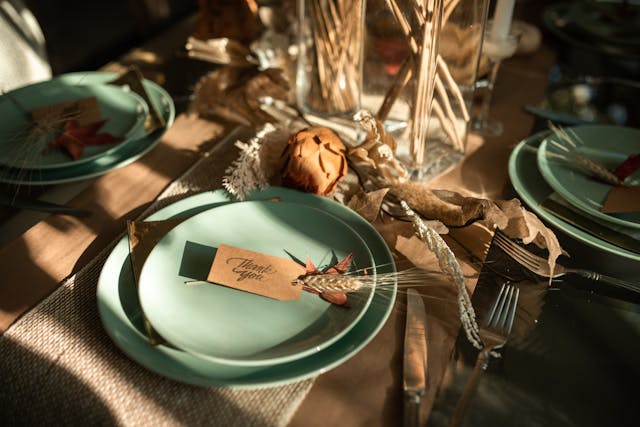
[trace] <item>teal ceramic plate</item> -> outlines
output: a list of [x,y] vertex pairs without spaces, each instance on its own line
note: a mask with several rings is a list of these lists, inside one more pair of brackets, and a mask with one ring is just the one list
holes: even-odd
[[[377,333],[384,324],[392,309],[396,293],[395,287],[376,291],[369,306],[359,321],[343,336],[323,350],[297,360],[269,366],[240,366],[214,362],[169,346],[149,346],[144,331],[140,306],[130,264],[127,238],[123,237],[115,247],[105,263],[98,282],[97,298],[100,316],[107,333],[123,352],[149,370],[178,381],[201,386],[228,386],[246,388],[273,386],[300,380],[318,375],[342,363],[362,349]],[[298,203],[317,208],[338,218],[357,232],[366,243],[376,264],[378,274],[394,271],[392,257],[382,237],[367,221],[346,207],[326,198],[281,188],[270,188],[250,195],[249,200],[263,200],[278,196],[282,201]],[[150,216],[147,220],[159,220],[193,215],[215,207],[231,203],[231,197],[222,189],[193,196],[170,205]]]
[[547,197],[554,192],[541,175],[536,162],[536,153],[529,148],[537,148],[542,141],[550,132],[541,132],[522,141],[514,148],[509,160],[509,174],[513,187],[523,201],[541,218],[578,241],[595,248],[635,261],[640,261],[640,254],[625,250],[580,230],[551,214],[540,206],[541,202]]
[[[144,123],[148,114],[148,107],[142,98],[135,93],[120,87],[100,84],[88,85],[74,85],[56,78],[50,80],[22,87],[0,97],[0,116],[4,117],[0,125],[0,164],[14,168],[49,169],[79,165],[112,153],[134,139],[144,136]],[[53,129],[43,135],[35,134],[32,130],[32,123],[25,115],[23,111],[30,111],[36,108],[89,97],[96,97],[101,117],[107,121],[98,132],[106,132],[125,140],[117,143],[85,147],[82,156],[76,160],[71,159],[68,154],[61,149],[48,149],[50,141],[55,137]]]
[[[541,143],[538,152],[537,161],[540,172],[549,185],[568,202],[577,208],[594,217],[618,225],[640,229],[640,212],[617,214],[604,214],[600,210],[612,186],[593,179],[573,168],[565,162],[560,160],[554,160],[553,154],[563,154],[562,150],[551,142],[557,140],[556,136],[552,134]],[[626,127],[603,125],[583,125],[570,128],[584,144],[574,149],[579,154],[597,161],[611,171],[626,159],[628,155],[640,153],[640,130]]]
[[[158,144],[166,131],[171,125],[175,117],[175,108],[172,98],[164,89],[151,81],[145,80],[144,84],[152,101],[164,118],[167,123],[166,127],[157,130],[145,136],[128,141],[125,145],[120,144],[116,146],[114,151],[83,163],[52,169],[32,169],[0,167],[0,182],[24,185],[43,185],[58,184],[88,179],[100,176],[114,169],[125,166],[138,159],[148,152]],[[105,83],[117,77],[116,73],[100,72],[83,72],[63,75],[55,78],[69,84],[93,85]]]
[[321,350],[340,338],[361,318],[373,295],[372,288],[349,294],[350,307],[342,307],[326,302],[317,295],[303,291],[298,301],[280,301],[219,285],[204,283],[190,286],[184,282],[205,280],[220,243],[295,261],[303,265],[308,257],[320,269],[329,267],[353,252],[353,269],[375,269],[369,250],[358,234],[340,220],[317,209],[296,203],[261,201],[246,201],[215,208],[196,215],[177,226],[158,242],[144,264],[139,281],[139,296],[142,309],[156,331],[170,343],[188,352],[223,363],[245,365],[266,365],[294,360]]

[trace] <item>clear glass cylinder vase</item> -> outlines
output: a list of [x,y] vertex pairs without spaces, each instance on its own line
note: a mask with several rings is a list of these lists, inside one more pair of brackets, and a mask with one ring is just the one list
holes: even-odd
[[298,0],[298,53],[296,79],[296,99],[298,107],[304,111],[327,117],[335,116],[350,119],[361,107],[363,34],[365,7],[366,0]]
[[397,157],[407,166],[414,180],[425,181],[436,177],[464,159],[470,122],[469,110],[471,106],[478,59],[481,47],[483,27],[486,20],[487,0],[369,0],[367,5],[362,105],[382,121],[398,142]]

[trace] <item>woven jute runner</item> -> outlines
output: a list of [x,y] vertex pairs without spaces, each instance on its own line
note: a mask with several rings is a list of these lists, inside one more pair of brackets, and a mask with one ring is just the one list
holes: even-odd
[[[113,242],[84,268],[63,282],[57,290],[21,318],[0,337],[0,421],[2,425],[162,425],[285,426],[312,386],[313,378],[281,386],[251,390],[226,388],[206,388],[187,385],[155,374],[127,358],[112,342],[103,328],[98,313],[96,295],[97,281],[103,265],[116,242]],[[153,205],[142,215],[141,219],[172,202],[196,193],[220,187],[225,167],[237,156],[233,144],[237,135],[232,134],[219,143],[183,175],[166,188]]]

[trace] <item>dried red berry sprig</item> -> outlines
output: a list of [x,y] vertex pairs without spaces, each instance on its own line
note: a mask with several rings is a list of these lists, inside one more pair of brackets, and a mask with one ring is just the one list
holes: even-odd
[[80,126],[77,120],[72,119],[64,122],[61,133],[51,141],[48,148],[60,148],[66,151],[72,159],[77,160],[81,157],[86,146],[94,146],[118,143],[124,140],[123,138],[114,136],[107,132],[97,133],[106,123],[106,119],[88,124],[84,126]]

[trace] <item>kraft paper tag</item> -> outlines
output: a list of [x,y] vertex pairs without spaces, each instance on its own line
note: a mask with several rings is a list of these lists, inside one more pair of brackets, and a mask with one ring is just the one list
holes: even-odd
[[102,119],[100,109],[98,103],[97,98],[93,97],[88,97],[45,106],[37,108],[31,111],[32,119],[37,122],[41,121],[45,121],[54,123],[63,121],[65,116],[77,120],[79,126],[83,126],[100,121]]
[[218,248],[208,276],[207,281],[283,301],[299,299],[302,290],[301,286],[295,286],[290,282],[306,272],[305,267],[290,259],[277,257],[222,244]]
[[617,186],[612,188],[609,192],[601,210],[604,213],[617,213],[640,212],[640,186],[631,186],[629,187]]

